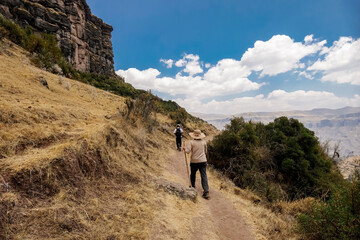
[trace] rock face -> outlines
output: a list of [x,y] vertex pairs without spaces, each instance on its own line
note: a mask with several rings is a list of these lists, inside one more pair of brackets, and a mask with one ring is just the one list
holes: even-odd
[[37,31],[55,34],[59,42],[60,47],[68,61],[79,71],[111,75],[115,74],[113,58],[113,52],[111,40],[111,33],[113,28],[91,13],[90,9],[85,0],[1,0],[0,5],[0,13],[19,24],[23,26],[29,25]]

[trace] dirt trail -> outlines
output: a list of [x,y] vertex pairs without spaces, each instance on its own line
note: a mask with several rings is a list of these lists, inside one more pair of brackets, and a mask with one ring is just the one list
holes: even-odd
[[[255,239],[251,232],[251,228],[244,220],[239,211],[235,209],[231,201],[228,199],[217,189],[212,188],[211,181],[208,174],[210,191],[210,199],[206,200],[201,197],[203,191],[201,185],[200,174],[198,171],[196,182],[196,189],[198,193],[198,203],[200,212],[200,216],[194,217],[192,220],[192,240],[209,239],[234,240],[251,240]],[[170,173],[184,180],[183,184],[188,185],[187,175],[185,166],[184,153],[174,150],[173,154],[168,163],[167,167]]]

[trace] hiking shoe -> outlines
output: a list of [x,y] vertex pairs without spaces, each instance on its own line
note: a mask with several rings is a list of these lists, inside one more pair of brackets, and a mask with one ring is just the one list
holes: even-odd
[[203,198],[208,199],[210,198],[209,193],[210,192],[204,192],[202,196]]

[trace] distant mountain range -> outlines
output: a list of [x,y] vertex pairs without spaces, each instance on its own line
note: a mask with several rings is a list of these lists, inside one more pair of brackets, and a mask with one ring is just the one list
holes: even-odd
[[340,143],[340,152],[341,158],[356,155],[360,155],[360,107],[347,107],[339,109],[316,109],[305,111],[295,111],[273,112],[256,112],[240,113],[232,115],[211,114],[193,113],[193,115],[203,119],[221,130],[229,123],[231,118],[236,117],[242,117],[247,121],[251,120],[257,122],[268,123],[279,117],[284,116],[291,118],[297,119],[301,122],[308,128],[314,132],[321,142],[324,142],[330,140],[331,144]]

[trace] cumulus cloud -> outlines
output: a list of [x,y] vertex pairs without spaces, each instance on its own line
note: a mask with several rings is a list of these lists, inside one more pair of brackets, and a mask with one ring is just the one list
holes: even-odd
[[156,69],[151,68],[142,71],[135,68],[130,68],[127,70],[118,70],[116,73],[121,76],[125,78],[126,82],[127,81],[136,87],[142,89],[147,90],[152,89],[152,83],[161,73]]
[[356,40],[352,38],[348,37],[342,37],[337,41],[335,41],[333,45],[329,48],[325,48],[321,53],[325,54],[324,60],[318,60],[306,70],[311,71],[319,71],[323,73],[323,75],[321,78],[322,81],[329,81],[339,83],[349,83],[353,85],[360,85],[360,38]]
[[172,77],[160,77],[161,73],[155,69],[138,70],[134,68],[131,68],[127,70],[121,70],[117,71],[117,74],[124,77],[126,81],[134,85],[134,87],[146,90],[150,89],[167,93],[173,96],[180,95],[185,95],[186,97],[195,96],[200,99],[218,96],[221,96],[240,93],[259,89],[264,83],[253,82],[247,78],[252,72],[240,65],[238,60],[226,59],[219,61],[217,65],[210,68],[205,74],[199,75],[195,75],[204,71],[200,66],[200,58],[198,55],[190,54],[185,54],[182,59],[175,62],[175,66],[185,68]]
[[[321,81],[331,81],[339,83],[349,83],[360,86],[360,39],[356,40],[349,38],[342,37],[330,47],[325,47],[326,41],[318,41],[313,35],[309,35],[304,38],[304,42],[296,42],[287,35],[276,35],[267,41],[256,41],[253,47],[248,49],[240,59],[221,59],[214,65],[201,63],[199,55],[193,54],[184,54],[179,60],[165,59],[159,60],[169,68],[175,66],[180,68],[174,76],[164,77],[159,70],[151,68],[143,70],[133,68],[116,71],[119,75],[123,76],[127,82],[131,83],[134,87],[146,90],[150,89],[163,93],[171,94],[172,98],[189,111],[215,113],[225,113],[229,114],[248,111],[278,111],[299,109],[300,110],[325,107],[330,108],[349,106],[359,106],[360,100],[359,94],[348,98],[337,97],[334,93],[322,91],[305,91],[301,90],[289,92],[280,89],[273,91],[266,95],[260,93],[254,97],[233,97],[251,91],[260,90],[263,85],[272,85],[271,79],[275,79],[276,75],[288,72],[314,80],[319,79],[319,72]],[[271,76],[269,83],[261,82],[261,77]],[[232,99],[225,101],[221,101],[225,96]],[[302,59],[312,56],[306,60]],[[252,75],[255,71],[259,73]]]
[[314,35],[312,34],[310,35],[305,36],[304,40],[306,44],[313,42],[313,39]]
[[170,59],[160,59],[160,62],[163,62],[165,64],[167,68],[172,68],[172,66],[174,62],[174,60]]
[[207,81],[212,82],[223,83],[221,82],[232,80],[237,80],[247,78],[251,73],[251,72],[248,67],[241,64],[241,62],[233,59],[224,59],[220,61],[216,64],[216,65],[208,70],[204,75],[204,77]]
[[221,82],[212,82],[200,76],[184,76],[179,72],[174,78],[168,77],[158,77],[161,73],[155,69],[149,69],[141,71],[133,68],[126,70],[121,70],[117,71],[117,74],[124,77],[126,81],[131,83],[135,87],[145,90],[152,89],[161,92],[165,92],[173,96],[180,95],[185,95],[186,97],[195,96],[200,99],[217,96],[221,96],[259,89],[263,85],[258,83],[253,82],[246,78],[236,78]]
[[183,59],[181,59],[175,62],[175,66],[180,67],[182,67],[186,65],[186,61]]
[[184,67],[186,68],[182,70],[190,76],[192,76],[196,74],[204,72],[203,71],[203,69],[201,68],[199,60],[201,58],[197,55],[191,54],[185,54],[183,58],[175,62],[175,66],[180,67]]
[[[306,56],[320,51],[326,42],[327,41],[316,42],[309,44],[304,44],[300,42],[296,42],[288,36],[284,35],[276,35],[266,42],[262,41],[256,41],[253,48],[249,48],[241,58],[241,64],[250,70],[261,71],[260,77],[267,75],[272,76],[290,71],[290,70],[304,67],[299,61]],[[307,40],[309,41],[310,37],[308,36]]]

